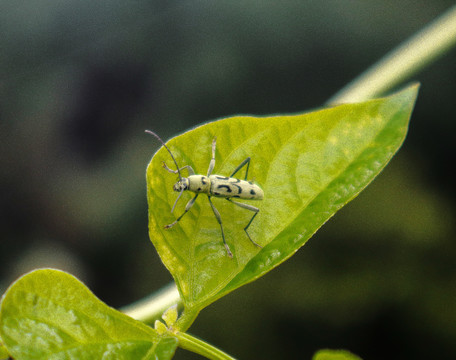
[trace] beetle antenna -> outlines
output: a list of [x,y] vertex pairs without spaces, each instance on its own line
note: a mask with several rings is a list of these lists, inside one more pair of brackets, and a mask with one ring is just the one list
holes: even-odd
[[176,166],[178,174],[179,174],[179,179],[182,180],[182,178],[179,167],[172,153],[165,143],[157,134],[150,130],[145,130],[145,132],[150,134],[152,135],[160,141],[161,143],[167,150],[170,154]]
[[172,208],[171,212],[172,214],[175,208],[177,203],[185,189],[182,189],[179,194],[175,201],[175,202]]

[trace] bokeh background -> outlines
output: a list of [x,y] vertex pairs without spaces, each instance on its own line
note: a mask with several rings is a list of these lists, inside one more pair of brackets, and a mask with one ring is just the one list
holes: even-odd
[[[88,1],[17,0],[0,2],[0,294],[19,275],[38,267],[55,267],[71,272],[83,280],[102,300],[115,307],[126,305],[157,290],[172,281],[148,239],[145,169],[159,144],[143,130],[152,129],[166,139],[208,120],[239,114],[261,115],[300,112],[321,106],[329,97],[390,50],[452,6],[454,1],[290,1],[227,0],[209,1],[108,0]],[[293,258],[263,278],[236,291],[203,311],[191,329],[193,333],[241,359],[308,359],[319,348],[345,348],[367,359],[401,359],[456,358],[456,248],[454,171],[456,119],[456,50],[451,51],[413,78],[423,83],[405,144],[384,172],[356,199],[335,216]],[[196,359],[201,358],[179,349],[175,359]]]

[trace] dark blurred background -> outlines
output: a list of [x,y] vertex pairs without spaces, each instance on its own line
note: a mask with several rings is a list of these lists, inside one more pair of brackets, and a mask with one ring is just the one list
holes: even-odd
[[[161,288],[171,280],[148,238],[145,169],[158,144],[143,129],[153,129],[166,139],[202,122],[238,114],[260,115],[298,112],[321,106],[333,94],[390,50],[449,8],[454,1],[170,1],[82,1],[19,0],[0,2],[0,294],[16,277],[36,267],[56,267],[77,275],[104,301],[119,308]],[[450,52],[413,78],[423,83],[405,144],[384,172],[356,199],[334,217],[295,256],[270,274],[218,301],[203,311],[190,331],[241,359],[309,358],[319,348],[346,348],[368,360],[401,359],[456,358],[456,249],[454,168],[456,120],[456,50]],[[176,359],[196,359],[200,357],[178,349]]]

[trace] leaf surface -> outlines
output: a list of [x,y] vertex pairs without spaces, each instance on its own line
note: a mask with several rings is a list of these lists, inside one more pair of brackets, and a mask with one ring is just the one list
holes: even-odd
[[345,350],[333,350],[326,349],[322,350],[319,350],[312,358],[312,360],[361,360],[361,358]]
[[1,342],[0,343],[0,360],[8,359],[9,355],[6,348],[5,348]]
[[2,301],[0,316],[0,332],[3,342],[14,359],[169,359],[173,356],[178,340],[169,336],[160,336],[151,328],[109,307],[93,295],[88,288],[71,275],[57,270],[46,269],[34,271],[22,277],[7,290]]
[[[147,169],[150,237],[163,261],[175,279],[186,308],[200,309],[225,294],[261,276],[294,254],[331,216],[352,199],[374,179],[397,151],[404,140],[418,89],[417,84],[389,97],[356,104],[347,104],[305,114],[265,117],[237,116],[205,124],[170,140],[167,144],[180,166],[189,165],[199,174],[206,175],[211,155],[211,141],[217,136],[216,161],[213,173],[228,177],[245,158],[251,157],[249,176],[264,189],[264,201],[243,201],[261,209],[249,229],[252,239],[262,245],[262,250],[251,243],[243,230],[252,216],[252,212],[238,207],[222,198],[212,197],[212,201],[221,214],[226,239],[235,257],[228,258],[222,242],[220,228],[205,194],[201,194],[189,212],[172,229],[164,229],[164,225],[172,223],[184,211],[185,205],[195,194],[188,192],[184,193],[172,215],[171,209],[178,194],[172,191],[178,176],[163,170],[162,161],[174,169],[174,164],[169,154],[163,147],[154,155]],[[243,180],[245,169],[235,175]],[[188,176],[184,169],[182,176]]]

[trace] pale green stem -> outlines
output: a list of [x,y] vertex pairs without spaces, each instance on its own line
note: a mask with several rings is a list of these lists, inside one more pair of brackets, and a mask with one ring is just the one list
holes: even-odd
[[209,359],[216,360],[234,360],[234,358],[220,350],[209,344],[201,340],[186,333],[177,332],[173,335],[178,338],[179,342],[179,346],[184,349],[188,350],[201,355]]
[[328,100],[327,104],[350,103],[361,102],[381,95],[395,86],[405,81],[424,67],[450,49],[456,42],[456,6],[454,6],[445,13],[424,28],[367,70]]
[[[439,56],[443,54],[456,43],[456,5],[389,54],[328,100],[327,104],[345,103],[362,101],[380,95],[409,78]],[[175,304],[182,304],[176,285],[172,284],[160,292],[120,310],[134,318],[144,322],[149,322],[160,317],[164,310]]]
[[164,311],[173,305],[177,304],[180,305],[182,304],[179,293],[175,284],[171,283],[165,287],[153,294],[121,309],[120,310],[131,317],[146,323],[151,323],[155,320],[161,317]]
[[187,330],[191,325],[199,314],[199,310],[197,311],[193,311],[185,308],[183,312],[176,322],[173,327],[179,331],[183,332]]

